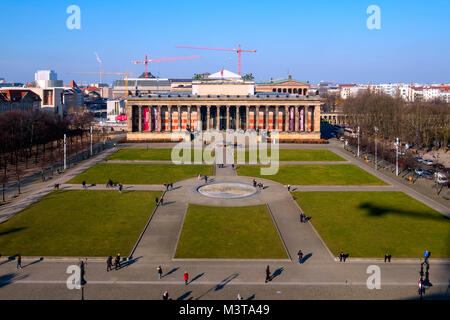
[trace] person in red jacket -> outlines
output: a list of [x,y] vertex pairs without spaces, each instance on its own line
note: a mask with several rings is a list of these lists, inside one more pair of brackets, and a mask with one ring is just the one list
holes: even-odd
[[187,270],[184,274],[184,279],[186,286],[188,283],[189,276],[187,272]]

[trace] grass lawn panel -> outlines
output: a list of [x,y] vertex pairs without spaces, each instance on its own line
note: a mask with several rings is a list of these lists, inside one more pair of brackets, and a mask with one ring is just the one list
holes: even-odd
[[152,191],[123,191],[121,195],[116,191],[62,190],[52,192],[13,217],[0,225],[0,246],[2,255],[13,255],[19,253],[24,256],[50,256],[103,257],[119,253],[123,256],[127,256],[133,247],[155,207],[155,198],[160,196],[162,192]]
[[[125,148],[127,149],[122,149],[107,157],[106,160],[125,160],[125,161],[129,160],[144,161],[148,160],[161,161],[172,161],[171,157],[172,149],[135,149],[129,148],[131,149]],[[193,163],[194,160],[194,150],[190,150],[190,158]],[[183,155],[183,151],[180,151],[179,156],[182,157]]]
[[[344,159],[333,152],[329,150],[321,149],[279,149],[279,161],[346,161]],[[271,150],[268,148],[267,153],[268,158],[267,158],[258,152],[258,162],[264,161],[265,162],[270,161]],[[248,163],[250,159],[249,158],[249,150],[245,150],[245,162]],[[237,160],[237,152],[235,152],[235,160]]]
[[293,192],[296,200],[305,213],[312,218],[311,222],[319,233],[333,254],[337,256],[341,250],[353,257],[372,257],[383,258],[386,253],[391,253],[393,258],[415,258],[422,257],[425,249],[431,252],[431,258],[450,258],[450,220],[436,211],[416,200],[401,192]]
[[75,184],[80,183],[84,180],[88,184],[106,184],[110,178],[116,183],[131,184],[161,184],[174,182],[189,178],[195,177],[199,174],[211,176],[213,173],[213,166],[209,165],[185,165],[163,164],[132,164],[110,163],[99,163],[73,178],[67,183]]
[[265,205],[244,207],[213,207],[194,205],[190,203],[176,251],[175,258],[218,258],[241,259],[288,259],[287,255],[271,216]]
[[238,175],[242,176],[257,177],[276,181],[283,184],[300,185],[386,185],[386,183],[355,165],[349,164],[340,164],[336,165],[280,165],[277,175],[261,175],[260,170],[261,166],[243,165],[237,167],[237,171]]

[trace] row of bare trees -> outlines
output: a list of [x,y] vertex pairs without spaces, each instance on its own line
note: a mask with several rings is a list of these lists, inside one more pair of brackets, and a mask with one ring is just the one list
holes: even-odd
[[450,129],[450,104],[440,101],[426,102],[422,101],[416,102],[407,102],[399,97],[395,98],[385,94],[377,94],[367,91],[356,96],[346,99],[343,106],[347,125],[356,130],[359,126],[361,131],[367,135],[372,136],[375,134],[375,128],[378,128],[378,137],[383,141],[392,142],[398,137],[403,143],[407,143],[412,146],[417,150],[424,148],[426,149],[447,147],[449,141]]
[[0,177],[3,188],[3,200],[5,187],[12,175],[7,172],[12,170],[19,185],[19,194],[20,192],[20,181],[25,169],[36,167],[39,161],[43,167],[47,163],[51,164],[62,160],[58,155],[57,150],[61,150],[64,133],[68,138],[70,145],[74,139],[82,142],[93,120],[92,114],[83,110],[76,112],[72,112],[67,118],[63,119],[58,115],[50,112],[36,110],[32,111],[11,111],[0,114]]

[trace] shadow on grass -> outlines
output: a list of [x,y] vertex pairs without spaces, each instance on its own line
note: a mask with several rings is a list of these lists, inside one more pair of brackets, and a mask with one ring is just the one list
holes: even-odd
[[1,236],[17,232],[21,231],[25,229],[27,229],[27,227],[21,227],[17,228],[11,228],[0,232],[0,236]]
[[28,276],[26,275],[20,275],[20,276],[15,273],[9,273],[0,276],[0,288],[1,288],[8,285],[13,283],[16,281],[24,279]]
[[367,214],[371,216],[380,217],[388,214],[397,215],[408,216],[412,218],[427,219],[432,220],[445,221],[450,221],[450,219],[443,215],[432,215],[429,213],[418,211],[403,210],[386,207],[381,206],[370,202],[366,202],[361,204],[358,208],[367,210]]

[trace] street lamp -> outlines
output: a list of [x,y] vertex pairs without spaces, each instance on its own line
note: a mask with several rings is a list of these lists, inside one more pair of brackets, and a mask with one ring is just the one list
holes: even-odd
[[375,126],[374,128],[375,132],[375,170],[377,170],[377,141],[378,127]]
[[399,173],[398,170],[399,172],[398,165],[398,154],[399,144],[399,140],[398,136],[395,143],[396,149],[396,175],[397,177]]
[[358,125],[357,136],[358,144],[357,155],[358,159],[360,156],[360,128]]

